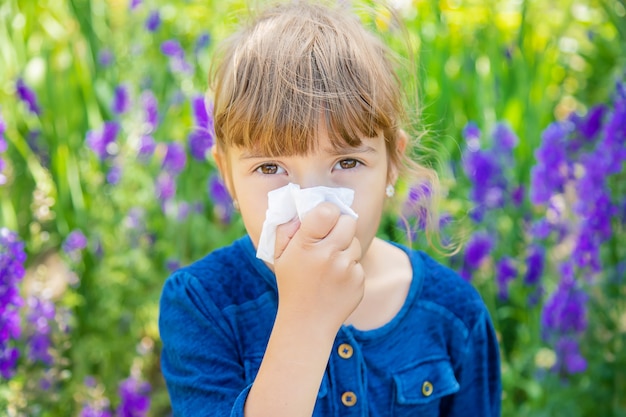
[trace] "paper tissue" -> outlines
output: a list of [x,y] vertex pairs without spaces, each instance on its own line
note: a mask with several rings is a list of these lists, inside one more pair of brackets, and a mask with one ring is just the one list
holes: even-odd
[[276,228],[280,225],[288,222],[297,216],[301,221],[305,214],[322,202],[330,202],[338,206],[342,214],[350,215],[356,219],[358,216],[350,207],[354,198],[354,191],[347,188],[336,188],[320,186],[301,189],[299,185],[291,183],[283,187],[268,192],[268,207],[257,249],[257,257],[271,264],[274,262],[274,255],[276,235]]

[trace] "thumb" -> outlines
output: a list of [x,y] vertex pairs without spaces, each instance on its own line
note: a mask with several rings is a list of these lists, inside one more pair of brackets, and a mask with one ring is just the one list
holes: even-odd
[[275,253],[274,260],[278,259],[282,254],[293,237],[297,231],[300,227],[300,222],[297,216],[293,218],[293,219],[286,223],[279,225],[276,230]]

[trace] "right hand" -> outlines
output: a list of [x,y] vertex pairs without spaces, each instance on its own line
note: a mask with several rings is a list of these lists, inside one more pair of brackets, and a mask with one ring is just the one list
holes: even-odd
[[277,227],[274,268],[277,280],[279,299],[279,312],[294,316],[301,320],[329,325],[336,331],[358,305],[363,297],[364,287],[364,273],[360,260],[362,254],[360,242],[355,238],[357,221],[349,215],[341,215],[339,208],[331,203],[321,203],[305,215],[302,222],[296,220]]

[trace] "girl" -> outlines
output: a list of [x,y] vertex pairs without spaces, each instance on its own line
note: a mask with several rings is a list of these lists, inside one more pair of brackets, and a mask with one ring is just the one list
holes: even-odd
[[[163,286],[159,328],[163,342],[162,367],[175,414],[179,416],[471,416],[499,416],[501,395],[498,348],[490,318],[478,294],[464,280],[423,253],[375,237],[386,200],[392,196],[398,176],[411,173],[435,187],[435,176],[428,170],[411,163],[406,155],[407,138],[399,126],[402,110],[400,88],[387,48],[344,9],[299,3],[274,7],[229,39],[218,59],[213,85],[216,145],[212,153],[249,234],[172,275]],[[279,225],[276,231],[273,264],[255,257],[268,205],[268,193],[291,183],[307,189],[321,186],[354,190],[352,208],[359,218],[342,213],[337,203],[322,202],[303,216]]]

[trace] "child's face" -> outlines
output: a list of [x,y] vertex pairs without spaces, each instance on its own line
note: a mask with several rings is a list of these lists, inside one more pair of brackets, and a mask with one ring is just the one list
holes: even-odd
[[237,200],[244,224],[256,248],[257,247],[267,208],[267,193],[290,183],[298,184],[303,188],[318,186],[351,188],[356,192],[352,207],[359,216],[356,236],[360,243],[365,257],[368,248],[377,231],[381,217],[386,196],[385,189],[390,180],[395,180],[395,169],[390,170],[385,142],[382,134],[374,138],[364,138],[360,147],[337,151],[332,148],[330,140],[325,132],[320,132],[319,147],[309,154],[274,158],[255,154],[242,148],[230,148],[224,153],[213,152],[216,160],[233,198]]

